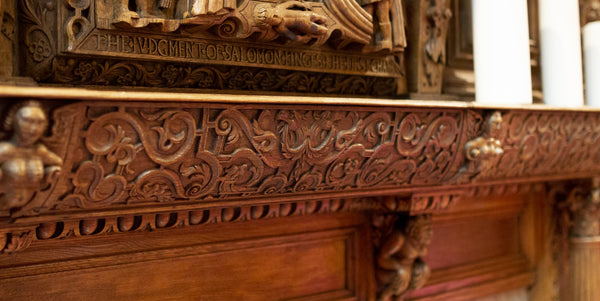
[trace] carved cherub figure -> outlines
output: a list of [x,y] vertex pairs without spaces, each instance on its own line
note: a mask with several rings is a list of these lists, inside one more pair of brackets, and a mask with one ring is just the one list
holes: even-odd
[[479,160],[486,160],[501,154],[504,152],[499,138],[503,120],[500,112],[496,111],[488,118],[483,135],[475,139],[468,142],[465,146],[467,159],[474,161]]
[[288,1],[279,4],[274,7],[267,5],[259,5],[255,8],[254,15],[256,23],[260,26],[267,27],[272,27],[276,32],[292,41],[303,43],[309,42],[310,40],[326,33],[328,29],[325,25],[327,21],[325,17],[314,12],[304,3],[296,1]]
[[[432,232],[432,221],[430,215],[418,215],[408,219],[404,225],[398,222],[394,224],[393,229],[383,240],[376,258],[378,268],[377,277],[380,287],[378,299],[382,301],[397,300],[401,300],[407,291],[422,287],[429,276],[430,270],[421,258],[427,253],[427,248],[431,240]],[[382,222],[375,220],[375,227],[378,227],[377,223]]]
[[47,117],[38,101],[28,101],[14,106],[8,113],[4,126],[6,131],[12,131],[13,135],[10,140],[0,142],[0,210],[4,210],[22,207],[28,203],[41,188],[45,181],[51,181],[61,169],[62,159],[39,142],[48,124]]

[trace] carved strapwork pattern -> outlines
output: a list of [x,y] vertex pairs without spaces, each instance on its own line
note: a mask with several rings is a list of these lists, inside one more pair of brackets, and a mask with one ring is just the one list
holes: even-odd
[[377,300],[385,301],[394,300],[402,300],[403,296],[408,292],[422,287],[430,276],[430,269],[422,258],[426,253],[432,237],[432,216],[427,214],[412,216],[400,216],[392,214],[375,214],[373,218],[373,241],[375,249],[375,258],[377,285]]
[[42,81],[49,78],[53,60],[57,50],[56,36],[57,2],[53,0],[44,0],[40,1],[34,0],[18,0],[19,6],[19,21],[20,47],[22,55],[23,62],[28,68],[22,69],[26,76],[30,76],[37,81]]
[[204,65],[136,62],[128,61],[109,61],[82,59],[70,59],[58,58],[53,66],[52,78],[48,81],[65,84],[102,85],[112,85],[138,87],[143,86],[213,90],[225,90],[300,93],[362,95],[391,96],[396,93],[397,79],[390,77],[377,77],[323,73],[312,72],[308,73],[283,70],[273,70],[257,68],[236,68],[227,66],[213,67]]
[[194,106],[184,109],[160,105],[145,108],[128,105],[77,104],[56,111],[60,115],[82,116],[80,123],[74,122],[74,131],[81,134],[69,138],[69,133],[55,133],[69,149],[65,158],[65,175],[60,178],[55,193],[62,192],[61,196],[35,202],[37,207],[30,206],[18,214],[25,215],[35,214],[41,210],[89,209],[142,204],[154,204],[178,202],[208,202],[212,200],[256,196],[325,193],[415,185],[436,185],[451,177],[460,164],[456,159],[464,126],[462,112],[453,110],[438,112],[397,110],[384,112],[333,110],[247,109],[202,108]]
[[573,174],[600,170],[600,154],[595,150],[600,148],[600,124],[599,115],[593,114],[558,112],[549,112],[543,113],[514,111],[502,115],[503,120],[498,138],[501,142],[503,152],[499,157],[497,163],[490,166],[490,177],[499,178],[509,178],[556,174]]
[[92,0],[69,0],[65,1],[66,5],[61,7],[59,11],[59,20],[65,20],[64,31],[66,38],[66,49],[72,49],[76,47],[76,44],[80,42],[95,26],[94,1]]

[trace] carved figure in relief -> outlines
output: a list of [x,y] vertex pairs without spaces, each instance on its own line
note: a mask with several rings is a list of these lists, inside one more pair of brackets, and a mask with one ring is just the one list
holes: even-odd
[[254,17],[257,24],[264,27],[272,27],[276,32],[292,41],[303,43],[308,43],[311,39],[327,33],[327,27],[325,26],[326,18],[314,12],[306,5],[297,1],[288,1],[279,4],[274,7],[266,4],[256,5],[254,12]]
[[452,15],[451,9],[447,8],[446,1],[448,0],[435,0],[435,5],[428,8],[426,14],[431,25],[429,34],[431,35],[424,45],[424,50],[426,55],[426,59],[424,62],[425,71],[429,84],[433,86],[438,84],[441,79],[440,77],[441,73],[435,70],[436,66],[440,64],[444,64],[446,59],[445,48],[445,40],[443,32],[448,26],[448,22]]
[[376,44],[369,47],[365,47],[362,51],[367,52],[383,50],[387,50],[391,51],[398,46],[402,48],[406,46],[404,27],[404,21],[401,0],[359,0],[359,2],[368,13],[373,16],[373,23],[376,29],[373,34],[373,38]]
[[[431,215],[418,215],[409,218],[403,225],[401,219],[393,223],[392,229],[388,235],[384,236],[376,256],[376,263],[378,268],[377,277],[379,284],[379,291],[378,300],[384,301],[393,300],[401,300],[407,291],[417,289],[423,286],[430,274],[430,270],[421,257],[427,253],[427,248],[430,243],[432,234],[432,222]],[[379,216],[374,219],[374,226],[380,229],[385,222],[385,217]]]
[[462,168],[456,176],[456,182],[465,182],[476,177],[485,177],[492,168],[493,162],[494,160],[504,153],[501,141],[499,139],[501,133],[503,120],[501,113],[496,111],[486,119],[484,133],[480,136],[470,141],[465,144],[465,156],[468,161],[466,165]]
[[5,130],[14,132],[11,140],[0,142],[0,210],[4,210],[22,207],[28,203],[42,187],[44,183],[49,183],[56,177],[62,164],[62,159],[39,142],[47,126],[48,122],[46,115],[39,102],[29,101],[17,105],[10,110],[4,124]]

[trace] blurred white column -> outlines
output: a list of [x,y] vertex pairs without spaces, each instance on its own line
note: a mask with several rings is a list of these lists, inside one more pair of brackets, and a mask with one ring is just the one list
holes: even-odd
[[543,99],[546,104],[565,107],[578,107],[584,105],[583,90],[583,76],[581,52],[581,37],[579,11],[579,0],[539,0],[539,16],[541,64]]
[[583,29],[583,45],[585,64],[585,76],[586,104],[590,106],[600,107],[600,21],[594,21],[585,25]]
[[530,104],[532,100],[532,92],[529,37],[527,6],[527,0],[472,0],[474,61],[476,102],[495,104]]

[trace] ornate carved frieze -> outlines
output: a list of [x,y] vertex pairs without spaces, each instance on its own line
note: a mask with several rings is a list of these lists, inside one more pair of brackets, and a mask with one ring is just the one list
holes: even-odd
[[[112,0],[74,0],[59,4],[54,0],[41,1],[20,0],[19,18],[23,55],[20,67],[22,74],[41,82],[69,84],[165,87],[182,87],[200,89],[256,90],[257,86],[262,91],[389,96],[404,92],[404,58],[402,53],[406,44],[402,2],[383,0],[364,3],[365,9],[355,0],[328,0],[323,2],[273,1],[212,1],[138,0],[134,1]],[[391,38],[382,43],[382,28]],[[384,3],[388,4],[387,13],[382,13]],[[378,92],[385,87],[386,93]]]
[[169,88],[195,88],[215,90],[238,90],[268,92],[273,91],[289,93],[342,94],[366,94],[380,96],[391,96],[396,93],[397,85],[397,80],[393,78],[311,72],[304,72],[281,70],[272,70],[260,68],[239,68],[228,66],[211,66],[187,64],[121,61],[112,60],[100,61],[89,59],[66,59],[58,58],[54,63],[51,81],[64,84],[123,85],[121,86],[149,86]]
[[427,190],[430,186],[484,184],[489,181],[526,178],[530,180],[596,173],[600,167],[594,151],[600,132],[598,118],[595,113],[515,111],[501,113],[461,109],[395,108],[380,110],[335,107],[301,108],[294,106],[232,106],[185,103],[154,103],[150,104],[89,102],[68,105],[55,110],[51,137],[43,139],[43,145],[58,159],[44,164],[45,168],[58,167],[62,159],[62,173],[45,184],[38,184],[39,190],[27,190],[32,200],[11,207],[13,217],[37,215],[59,211],[102,210],[143,206],[153,207],[174,204],[203,208],[224,200],[252,202],[319,194],[319,198],[339,197],[366,191],[395,194],[404,191],[410,194],[386,205],[388,210],[422,213],[445,209],[460,198],[462,187]]
[[338,110],[301,110],[285,106],[268,109],[192,105],[187,106],[151,105],[86,103],[70,105],[57,110],[54,115],[60,120],[67,117],[70,127],[55,128],[53,145],[67,146],[68,150],[56,149],[56,153],[64,155],[64,173],[53,185],[58,187],[23,209],[16,215],[30,215],[49,210],[95,209],[136,205],[156,205],[168,203],[208,203],[223,199],[295,195],[316,192],[326,194],[374,189],[442,184],[460,166],[456,156],[465,127],[463,113],[458,110],[433,111],[423,110],[363,111]]
[[373,239],[375,251],[376,276],[378,285],[377,294],[377,300],[385,301],[402,299],[403,295],[412,290],[422,287],[430,276],[430,269],[422,258],[426,253],[431,240],[432,232],[432,215],[400,216],[389,214],[381,214],[373,216]]

